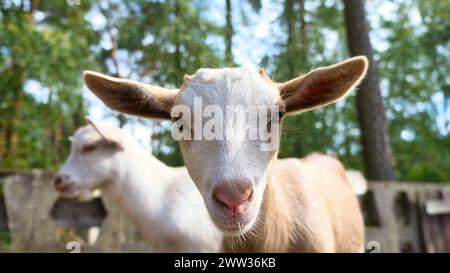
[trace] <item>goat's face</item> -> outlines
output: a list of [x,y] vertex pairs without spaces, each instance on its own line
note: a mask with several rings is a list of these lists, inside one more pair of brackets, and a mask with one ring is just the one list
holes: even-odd
[[[98,127],[86,126],[79,129],[73,136],[70,155],[66,160],[63,166],[54,179],[54,187],[62,196],[69,197],[77,197],[81,199],[90,199],[92,191],[106,185],[116,175],[120,166],[117,166],[117,157],[120,156],[121,147],[118,140],[106,139],[104,134],[100,135],[98,131]],[[109,131],[104,128],[101,128],[106,132]]]
[[[194,75],[186,80],[182,90],[176,98],[175,105],[184,107],[172,107],[172,116],[182,128],[178,133],[184,136],[179,142],[189,173],[203,197],[211,217],[218,227],[229,234],[236,234],[249,228],[257,218],[262,201],[266,184],[265,176],[271,161],[276,158],[279,136],[279,118],[284,106],[276,86],[256,72],[245,69],[236,68],[232,69],[201,69]],[[214,124],[208,131],[208,124]],[[254,129],[253,136],[251,130]]]
[[[132,81],[116,79],[93,72],[86,72],[83,76],[88,87],[111,108],[122,112],[147,117],[174,119],[177,133],[173,134],[179,141],[188,171],[203,197],[211,217],[216,225],[228,235],[239,235],[249,230],[257,220],[263,200],[264,192],[271,173],[271,163],[276,157],[279,141],[279,118],[286,114],[300,113],[332,103],[344,96],[361,80],[367,68],[367,60],[363,57],[356,57],[336,65],[315,70],[305,75],[283,83],[274,83],[261,70],[260,74],[243,69],[200,69],[195,75],[187,77],[181,90],[169,90]],[[235,114],[243,114],[243,119],[235,118]],[[247,118],[248,114],[253,114],[252,118]],[[255,137],[252,130],[257,132]]]

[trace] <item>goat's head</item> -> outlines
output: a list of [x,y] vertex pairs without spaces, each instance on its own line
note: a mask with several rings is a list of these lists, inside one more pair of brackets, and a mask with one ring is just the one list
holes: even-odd
[[257,220],[272,163],[276,157],[279,144],[279,121],[287,114],[296,114],[330,104],[345,96],[363,77],[367,68],[367,61],[365,57],[356,57],[335,65],[315,70],[305,75],[283,83],[274,83],[261,71],[257,73],[243,68],[201,69],[193,76],[187,76],[181,89],[169,90],[132,81],[113,78],[94,72],[85,72],[84,79],[88,87],[112,109],[122,112],[147,117],[169,119],[174,119],[174,137],[178,139],[189,173],[203,197],[211,217],[216,225],[229,235],[238,235],[250,229]]
[[77,130],[72,139],[71,151],[63,166],[54,179],[54,187],[62,196],[71,197],[77,197],[81,199],[90,199],[92,191],[106,185],[116,175],[119,169],[117,157],[122,150],[120,129],[112,127],[101,127],[96,125],[89,120],[87,120],[90,125],[81,128]]

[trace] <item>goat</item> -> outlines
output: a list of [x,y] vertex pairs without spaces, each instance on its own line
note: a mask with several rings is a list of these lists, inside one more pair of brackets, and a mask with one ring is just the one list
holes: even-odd
[[[225,235],[223,250],[241,252],[358,252],[362,250],[364,238],[364,229],[361,211],[344,169],[339,161],[329,156],[314,154],[302,159],[277,160],[281,122],[286,115],[298,114],[331,104],[344,97],[361,81],[367,70],[368,63],[366,57],[358,56],[332,66],[317,69],[307,74],[282,83],[273,82],[262,69],[258,73],[246,68],[200,69],[192,76],[187,76],[181,88],[172,90],[128,80],[115,78],[91,71],[84,71],[84,80],[88,88],[108,106],[117,111],[149,118],[173,119],[176,133],[189,175],[201,193],[213,222]],[[247,127],[228,114],[224,117],[221,113],[230,106],[244,111],[266,113],[271,109],[269,118],[257,118],[259,123],[248,128],[268,133],[253,139],[247,137]],[[209,128],[218,138],[198,137],[198,132],[203,133]],[[222,121],[212,127],[207,124],[216,118]]]
[[153,250],[160,252],[216,252],[220,250],[222,239],[222,235],[211,222],[200,194],[192,182],[185,168],[181,167],[175,168],[167,166],[142,148],[135,140],[120,129],[115,127],[98,126],[89,121],[90,125],[77,129],[72,141],[71,152],[62,168],[55,177],[54,182],[55,189],[63,196],[86,198],[94,189],[101,189],[104,194],[108,194],[123,208],[137,226],[144,239]]

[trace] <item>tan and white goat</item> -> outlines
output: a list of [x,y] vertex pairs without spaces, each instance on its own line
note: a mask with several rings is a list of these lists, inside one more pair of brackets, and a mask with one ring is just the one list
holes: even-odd
[[184,167],[175,168],[167,166],[142,148],[134,139],[118,128],[112,127],[91,125],[78,129],[73,138],[71,152],[64,165],[54,179],[55,188],[61,195],[69,197],[82,197],[88,196],[96,189],[101,189],[104,194],[108,194],[122,207],[137,226],[144,239],[152,249],[158,252],[216,252],[220,250],[223,236],[210,220],[204,203]]
[[[182,137],[179,142],[189,174],[200,191],[212,220],[226,236],[223,247],[228,251],[277,252],[357,252],[362,250],[364,229],[361,212],[343,167],[337,159],[322,155],[312,155],[300,160],[296,159],[277,160],[280,129],[276,126],[285,115],[301,113],[333,103],[348,94],[362,79],[367,69],[367,58],[355,57],[338,64],[315,70],[305,75],[283,83],[272,82],[262,70],[258,73],[245,68],[199,69],[194,76],[187,76],[181,89],[172,90],[128,80],[119,79],[88,71],[84,72],[84,80],[90,90],[112,109],[129,114],[153,118],[174,119],[178,132],[186,136],[194,135],[194,139]],[[250,128],[260,130],[268,129],[269,137],[248,138],[247,129],[232,115],[219,115],[217,108],[224,111],[229,106],[241,109],[251,109],[250,112],[267,112],[268,107],[278,109],[277,113]],[[218,134],[219,138],[207,139],[196,136],[199,123],[202,130]],[[222,117],[222,123],[212,129],[207,124],[217,117]],[[261,148],[266,144],[271,144],[275,149]],[[199,102],[202,113],[197,113]],[[189,110],[188,112],[180,111],[180,107]]]

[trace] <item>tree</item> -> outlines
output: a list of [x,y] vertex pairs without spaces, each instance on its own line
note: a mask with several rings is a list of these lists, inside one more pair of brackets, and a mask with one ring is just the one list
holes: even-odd
[[[230,67],[235,66],[235,63],[233,53],[233,37],[235,33],[233,25],[233,9],[231,0],[225,0],[225,27],[223,31],[225,44],[225,58],[224,65]],[[262,5],[261,0],[248,0],[246,1],[254,12],[258,13],[260,10]],[[240,12],[242,17],[242,21],[243,25],[247,24],[248,19],[246,15],[245,5],[240,4],[241,10]]]
[[[261,66],[265,67],[268,74],[276,81],[285,81],[298,76],[318,67],[333,64],[342,60],[347,57],[346,50],[342,43],[338,42],[331,47],[328,46],[330,33],[336,35],[339,41],[345,39],[341,7],[333,5],[329,5],[328,1],[319,0],[313,1],[297,1],[287,0],[282,3],[282,12],[279,18],[281,30],[274,35],[274,51],[267,54],[261,62]],[[356,115],[353,104],[354,95],[347,96],[347,102],[332,105],[299,115],[286,117],[283,126],[282,144],[280,150],[280,157],[302,157],[314,152],[320,152],[337,155],[348,167],[359,169],[360,167],[358,136],[357,130]]]
[[392,162],[392,157],[387,125],[384,108],[379,86],[379,78],[377,69],[377,65],[374,59],[372,46],[369,37],[369,26],[366,18],[364,1],[344,0],[344,6],[345,22],[347,33],[347,39],[350,52],[353,56],[360,55],[365,55],[369,60],[369,68],[366,76],[359,88],[357,95],[357,107],[363,150],[363,158],[366,177],[373,180],[394,180],[395,177]]
[[[102,2],[98,2],[98,6],[101,13],[104,17],[106,21],[105,27],[105,31],[108,35],[111,46],[109,57],[108,58],[106,53],[101,55],[105,58],[101,61],[106,62],[111,59],[113,70],[114,68],[114,73],[108,72],[112,75],[116,77],[121,78],[122,76],[120,72],[119,62],[118,57],[118,48],[117,39],[114,34],[114,30],[117,30],[114,25],[112,21],[112,17],[114,13],[118,13],[116,5],[107,4],[106,7],[102,7]],[[127,119],[125,115],[121,113],[114,114],[118,121],[119,128],[123,128],[127,122]],[[109,70],[110,66],[106,65],[105,66]]]
[[390,46],[379,53],[379,60],[380,75],[387,95],[385,99],[387,112],[389,118],[391,143],[394,153],[396,174],[401,181],[450,181],[450,173],[447,168],[450,164],[450,137],[449,139],[450,87],[448,73],[450,69],[448,47],[450,40],[450,22],[445,19],[450,11],[450,5],[445,2],[433,0],[425,1],[396,2],[393,12],[396,16],[381,16],[381,29],[387,30],[383,41]]
[[[126,15],[117,19],[118,39],[118,47],[126,52],[132,62],[128,65],[133,73],[133,78],[172,88],[178,88],[182,83],[184,74],[191,74],[201,67],[216,67],[223,64],[223,56],[215,46],[207,42],[208,37],[218,38],[223,36],[222,29],[211,21],[205,16],[206,7],[204,3],[187,0],[173,0],[169,1],[139,1],[135,3],[126,3]],[[151,140],[154,155],[168,164],[177,166],[184,165],[178,145],[171,137],[170,130],[170,122],[150,121],[153,130]]]
[[[90,3],[86,1],[83,6],[76,9],[68,7],[67,3],[60,1],[35,1],[1,1],[0,14],[0,74],[5,75],[0,78],[0,91],[2,104],[0,108],[0,132],[6,141],[0,141],[0,167],[12,167],[16,168],[37,167],[51,168],[60,163],[70,147],[68,138],[78,126],[77,122],[85,113],[80,90],[81,82],[80,71],[93,63],[89,48],[92,43],[97,42],[95,34],[83,16],[90,7]],[[38,90],[46,91],[46,95],[35,94]],[[30,84],[35,85],[32,89],[26,87]],[[38,10],[40,15],[36,17]]]
[[225,41],[226,46],[225,53],[225,64],[228,66],[233,66],[234,62],[233,59],[232,46],[233,28],[232,17],[231,12],[232,14],[231,0],[226,0],[226,20]]

